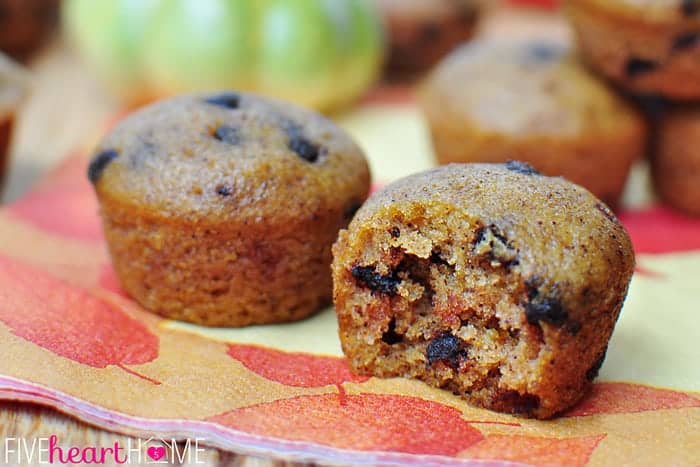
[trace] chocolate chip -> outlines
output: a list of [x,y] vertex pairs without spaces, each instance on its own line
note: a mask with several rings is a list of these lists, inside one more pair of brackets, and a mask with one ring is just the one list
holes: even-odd
[[238,109],[240,105],[240,96],[235,93],[228,92],[209,97],[210,98],[205,99],[206,103],[234,110]]
[[236,145],[240,144],[240,139],[241,141],[239,130],[230,126],[222,125],[217,128],[214,133],[214,137],[218,140],[227,144]]
[[509,410],[515,414],[530,414],[540,406],[540,401],[539,397],[531,394],[521,394],[513,390],[509,390],[499,393],[496,397],[497,401],[497,405],[503,408],[503,410]]
[[506,237],[499,228],[494,223],[487,227],[483,226],[477,230],[473,244],[474,252],[477,255],[484,255],[492,261],[495,261],[506,267],[510,267],[519,264],[518,256],[518,252],[510,243]]
[[601,202],[597,202],[599,203],[596,203],[595,208],[602,213],[608,219],[613,222],[618,223],[618,220],[615,215],[610,209],[608,206]]
[[463,352],[463,341],[457,337],[449,333],[444,333],[430,341],[426,350],[426,355],[428,366],[430,366],[439,361],[446,361],[454,365],[458,364],[458,359],[460,355],[465,355]]
[[300,136],[296,136],[289,140],[289,148],[296,153],[303,159],[307,161],[312,163],[317,161],[320,153],[319,147],[305,138]]
[[390,235],[394,238],[399,238],[400,236],[400,229],[397,227],[392,227],[390,230]]
[[88,167],[87,176],[91,183],[94,184],[99,180],[104,169],[108,166],[110,162],[119,156],[119,153],[115,150],[109,149],[100,152],[93,157]]
[[673,51],[683,51],[695,47],[700,41],[700,33],[696,32],[689,32],[676,36],[673,41],[672,46]]
[[403,336],[396,332],[396,323],[394,318],[392,318],[389,323],[387,331],[383,333],[382,337],[382,341],[389,345],[394,345],[399,343],[403,341]]
[[654,71],[660,65],[656,62],[651,60],[638,58],[630,58],[627,62],[625,66],[625,72],[628,76],[632,78],[647,74]]
[[596,360],[592,366],[587,371],[585,376],[588,381],[593,381],[597,377],[602,366],[604,362],[606,355],[607,347],[600,356]]
[[684,16],[694,16],[700,12],[700,2],[697,0],[681,0],[681,11]]
[[231,195],[232,193],[232,188],[228,186],[224,185],[220,185],[216,187],[216,193],[221,196],[226,197]]
[[382,275],[376,272],[375,268],[370,266],[354,266],[351,270],[352,276],[364,286],[373,291],[392,296],[396,295],[398,286],[401,281],[394,273],[387,276]]
[[542,175],[534,167],[529,164],[525,162],[514,160],[508,160],[505,165],[508,170],[516,172],[521,174],[528,175]]
[[535,325],[542,321],[558,325],[563,323],[568,319],[568,314],[559,301],[552,298],[541,298],[537,297],[532,301],[528,302],[525,307],[526,316],[528,323]]

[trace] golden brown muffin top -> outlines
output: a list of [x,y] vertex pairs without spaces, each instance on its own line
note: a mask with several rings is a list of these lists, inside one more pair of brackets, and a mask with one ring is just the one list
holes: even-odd
[[421,90],[421,99],[425,107],[445,110],[445,125],[458,127],[462,120],[484,131],[519,137],[552,136],[559,138],[574,138],[583,135],[593,137],[597,134],[615,132],[630,125],[642,125],[642,119],[633,108],[569,56],[566,47],[554,43],[542,42],[517,43],[498,40],[480,40],[463,46],[455,51],[434,70]]
[[581,291],[588,287],[605,287],[610,270],[618,270],[627,277],[634,268],[634,256],[631,241],[625,229],[607,206],[585,189],[560,177],[549,177],[541,175],[530,166],[521,162],[512,161],[505,164],[450,164],[398,180],[372,196],[358,212],[349,227],[350,232],[373,220],[389,219],[407,212],[416,212],[415,205],[426,211],[445,212],[445,206],[485,226],[493,226],[507,245],[517,251],[518,263],[524,277],[542,280],[537,286],[543,290],[555,290],[565,299],[572,300],[581,298],[568,296],[567,291]]
[[696,25],[700,24],[700,0],[568,0],[569,5],[583,6],[595,8],[602,13],[639,20],[652,23],[659,22],[683,22]]
[[328,119],[298,107],[249,94],[225,92],[220,94],[182,96],[155,103],[134,113],[119,123],[103,140],[96,151],[88,173],[102,202],[112,202],[139,209],[141,213],[159,218],[171,217],[199,221],[205,218],[215,221],[262,222],[309,218],[353,207],[345,205],[361,203],[366,196],[369,184],[369,169],[363,153],[348,135]]

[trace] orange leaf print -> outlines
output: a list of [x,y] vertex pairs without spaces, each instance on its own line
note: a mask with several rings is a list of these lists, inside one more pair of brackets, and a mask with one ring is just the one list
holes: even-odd
[[302,353],[291,353],[253,345],[229,344],[227,354],[240,362],[248,369],[266,378],[289,386],[302,387],[318,387],[330,385],[339,385],[346,381],[355,382],[367,381],[367,377],[353,374],[344,358],[328,356],[320,356]]
[[470,459],[484,459],[520,462],[541,467],[547,467],[564,466],[568,467],[585,466],[594,450],[605,435],[600,435],[572,438],[549,438],[525,436],[491,435],[463,452],[458,456]]
[[332,394],[294,397],[237,409],[208,419],[231,428],[259,435],[299,441],[311,442],[340,448],[367,451],[392,451],[416,454],[428,454],[452,456],[483,439],[483,435],[463,420],[458,410],[435,402],[407,396],[370,394],[346,395],[346,404],[340,406],[337,395]]
[[158,357],[159,340],[145,326],[114,307],[78,288],[74,287],[39,270],[0,255],[0,321],[10,328],[12,333],[62,357],[97,368],[104,368],[113,364],[125,371],[155,384],[159,383],[124,366],[148,363]]
[[593,385],[592,390],[584,400],[563,416],[567,417],[586,416],[600,414],[633,413],[657,410],[691,407],[700,407],[700,400],[683,393],[671,390],[655,388],[638,384],[624,383],[601,382]]

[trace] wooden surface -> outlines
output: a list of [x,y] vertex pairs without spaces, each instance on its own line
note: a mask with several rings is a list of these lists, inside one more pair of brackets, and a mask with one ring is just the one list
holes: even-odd
[[[86,143],[97,138],[107,123],[120,109],[119,105],[100,85],[94,76],[90,74],[70,47],[59,38],[29,65],[33,76],[32,93],[25,105],[17,126],[3,202],[15,200],[28,191],[34,183],[72,151],[86,148]],[[0,402],[0,440],[9,437],[23,437],[29,440],[56,434],[63,446],[111,446],[117,440],[125,442],[127,436],[115,434],[86,425],[48,408],[10,402]],[[565,38],[569,31],[547,15],[502,11],[486,19],[482,26],[489,35],[526,37],[539,36]],[[246,466],[299,465],[241,456],[207,448],[205,455],[206,465]],[[0,464],[4,460],[3,447],[0,442]]]

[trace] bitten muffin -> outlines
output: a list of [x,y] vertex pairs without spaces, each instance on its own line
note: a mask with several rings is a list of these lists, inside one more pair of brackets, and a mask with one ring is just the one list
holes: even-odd
[[626,88],[639,93],[658,93],[674,99],[700,99],[700,0],[568,0],[567,7],[570,19],[575,31],[581,55],[595,70]]
[[608,89],[605,84],[593,76],[568,56],[566,49],[555,44],[542,42],[513,43],[495,40],[470,43],[454,52],[436,68],[420,91],[420,102],[427,119],[437,160],[442,164],[454,162],[503,162],[512,159],[528,162],[544,174],[562,176],[585,187],[613,206],[622,192],[632,163],[644,154],[646,131],[644,119],[634,107]]
[[549,418],[579,402],[598,372],[633,273],[634,256],[629,236],[611,211],[588,191],[565,180],[539,175],[534,168],[520,161],[506,164],[453,164],[404,178],[371,196],[333,246],[334,300],[338,317],[340,341],[355,372],[383,377],[401,376],[421,379],[431,385],[447,389],[477,405],[526,417]]
[[418,76],[429,69],[456,46],[473,36],[479,13],[480,0],[375,0],[384,18],[387,29],[390,50],[386,66],[389,78],[397,80],[409,80]]
[[700,107],[686,107],[667,111],[661,119],[658,131],[658,141],[652,160],[652,173],[656,189],[660,196],[670,205],[691,215],[700,216]]
[[115,270],[125,290],[144,307],[168,318],[215,326],[236,326],[297,320],[305,317],[331,301],[331,247],[340,228],[344,227],[368,194],[370,175],[363,153],[348,135],[324,117],[297,107],[248,94],[226,93],[177,97],[141,109],[118,124],[101,143],[87,171],[100,203],[104,229]]

